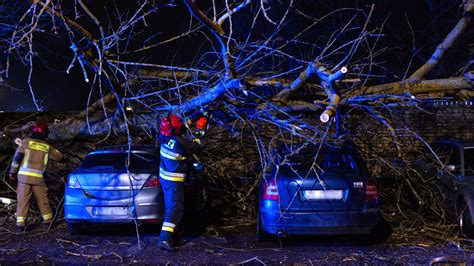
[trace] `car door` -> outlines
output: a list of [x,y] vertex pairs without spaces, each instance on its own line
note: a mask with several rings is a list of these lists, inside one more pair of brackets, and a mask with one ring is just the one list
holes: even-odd
[[464,155],[463,159],[464,163],[464,184],[463,192],[465,200],[468,201],[468,205],[474,207],[474,147],[465,147],[464,150]]

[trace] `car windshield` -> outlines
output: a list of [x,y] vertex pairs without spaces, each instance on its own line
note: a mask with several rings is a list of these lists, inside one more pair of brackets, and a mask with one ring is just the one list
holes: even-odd
[[[103,170],[126,171],[126,164],[129,154],[125,152],[120,153],[97,153],[88,155],[81,164],[80,169],[85,170]],[[133,172],[140,171],[151,171],[153,166],[154,158],[153,154],[147,153],[130,153],[130,161],[128,169]]]
[[327,172],[327,171],[334,172],[353,172],[358,173],[359,170],[356,164],[355,158],[350,153],[342,151],[338,149],[323,148],[318,155],[317,149],[304,149],[294,155],[288,156],[285,165],[288,167],[283,167],[282,170],[296,171],[300,173],[302,171],[309,171],[313,170]]

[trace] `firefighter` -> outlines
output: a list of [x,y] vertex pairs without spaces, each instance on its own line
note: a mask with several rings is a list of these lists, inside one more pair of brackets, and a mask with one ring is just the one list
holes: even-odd
[[53,214],[48,202],[47,193],[47,188],[43,179],[43,175],[49,159],[58,160],[62,159],[62,154],[46,142],[45,140],[48,135],[49,131],[47,124],[38,121],[32,128],[31,133],[31,137],[23,139],[17,148],[12,161],[9,176],[11,182],[18,181],[17,190],[16,233],[21,233],[25,232],[26,227],[25,223],[28,213],[31,195],[35,196],[38,206],[40,210],[44,226],[48,228],[53,219]]
[[160,164],[159,173],[160,181],[164,193],[165,215],[159,239],[158,245],[161,250],[174,251],[177,244],[175,240],[177,227],[181,220],[184,210],[184,183],[188,170],[189,158],[200,150],[200,138],[194,138],[192,142],[184,138],[183,134],[186,128],[182,120],[177,115],[169,114],[160,121]]

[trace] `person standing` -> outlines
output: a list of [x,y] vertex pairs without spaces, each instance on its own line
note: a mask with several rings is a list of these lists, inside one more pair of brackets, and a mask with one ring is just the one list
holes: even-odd
[[158,243],[160,250],[174,251],[176,244],[173,240],[176,240],[177,228],[182,218],[184,211],[184,182],[188,173],[189,158],[200,150],[200,140],[196,137],[192,142],[182,137],[186,127],[181,119],[177,115],[169,114],[162,119],[160,123],[160,164],[159,173],[160,181],[164,193],[165,215]]
[[17,148],[10,167],[9,178],[12,182],[17,181],[17,200],[16,223],[16,232],[21,233],[25,232],[26,226],[26,219],[28,214],[31,196],[33,194],[37,201],[38,206],[40,210],[44,226],[49,226],[52,221],[53,215],[52,211],[49,205],[47,194],[47,189],[43,177],[49,159],[55,160],[59,160],[63,157],[61,153],[45,141],[49,133],[48,125],[38,121],[31,129],[31,137],[23,139]]

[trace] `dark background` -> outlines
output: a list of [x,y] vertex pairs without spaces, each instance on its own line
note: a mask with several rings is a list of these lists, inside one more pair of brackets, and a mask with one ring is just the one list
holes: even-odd
[[[276,42],[272,45],[276,47],[289,40],[297,33],[311,23],[311,19],[299,14],[300,10],[313,18],[318,18],[334,10],[341,8],[359,8],[368,14],[370,5],[375,4],[375,10],[369,28],[379,27],[386,21],[381,37],[377,44],[378,49],[387,48],[377,59],[378,64],[372,71],[380,77],[371,81],[375,83],[380,83],[403,79],[407,67],[412,59],[408,75],[427,60],[436,47],[453,27],[462,14],[460,6],[462,1],[444,0],[424,0],[402,1],[385,0],[371,1],[312,1],[296,0],[284,28],[280,31]],[[44,32],[35,34],[34,49],[37,54],[34,60],[32,83],[36,96],[47,111],[69,111],[85,109],[90,85],[84,81],[81,69],[77,63],[68,76],[66,70],[74,53],[69,49],[70,43],[60,28],[56,35],[52,30],[50,18],[46,16],[42,19]],[[195,67],[210,70],[218,60],[208,38],[213,38],[206,28],[200,28],[208,37],[199,32],[173,42],[144,52],[121,55],[120,60]],[[136,34],[129,41],[129,50],[169,38],[181,34],[189,29],[190,15],[181,1],[174,1],[175,7],[164,7],[146,21],[149,26],[135,29]],[[0,85],[0,111],[9,112],[27,112],[36,111],[30,95],[27,81],[29,66],[22,54],[13,52],[10,56],[10,66],[8,79],[3,73],[3,78],[11,87]],[[338,12],[325,19],[323,23],[302,35],[299,41],[286,46],[284,51],[301,59],[312,60],[319,54],[327,39],[335,30],[345,25],[355,12],[349,10]],[[435,69],[427,78],[439,78],[453,76],[472,56],[472,32],[472,27],[448,54],[444,62]],[[29,6],[27,1],[10,1],[3,1],[0,8],[1,66],[5,67],[9,38],[18,19]],[[87,0],[86,2],[94,13],[104,22],[106,27],[119,25],[116,9],[123,13],[136,7],[138,1],[107,1]],[[244,41],[249,31],[257,4],[252,2],[249,12],[239,13],[234,19],[234,36],[240,41]],[[261,40],[271,35],[275,27],[262,19],[253,31],[250,40]],[[268,13],[274,18],[280,18],[289,1],[274,1],[273,9]],[[77,21],[98,37],[97,28],[84,13]],[[73,1],[63,1],[63,10],[69,17],[74,18]],[[354,37],[359,32],[354,30],[354,36],[349,33],[337,36],[338,42],[343,43]],[[299,63],[288,61],[280,65],[282,71],[296,67]],[[202,10],[209,10],[211,1],[200,0],[196,3]],[[362,26],[366,20],[363,16],[358,16],[356,25]],[[255,70],[264,70],[267,65],[263,61]],[[225,1],[218,1],[222,8]],[[195,26],[199,25],[193,20]],[[413,29],[412,34],[409,23]]]

